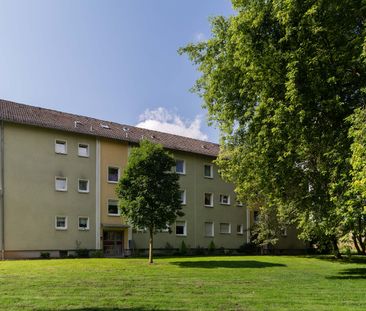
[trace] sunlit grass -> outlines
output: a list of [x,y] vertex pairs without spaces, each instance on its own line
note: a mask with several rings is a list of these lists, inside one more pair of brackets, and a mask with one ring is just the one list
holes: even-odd
[[318,258],[261,256],[247,256],[243,257],[224,257],[160,258],[152,265],[148,265],[146,259],[78,259],[11,261],[0,262],[0,309],[5,310],[365,310],[366,300],[366,266],[364,262],[337,262]]

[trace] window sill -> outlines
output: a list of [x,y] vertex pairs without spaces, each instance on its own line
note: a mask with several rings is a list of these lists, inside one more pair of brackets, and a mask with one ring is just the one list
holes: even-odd
[[66,228],[57,228],[56,226],[55,230],[60,231],[65,231],[68,229]]
[[109,181],[108,179],[107,183],[112,184],[118,184],[118,181]]
[[78,157],[83,158],[89,158],[90,156],[89,155],[87,156],[78,154]]
[[67,188],[66,190],[59,189],[55,189],[56,192],[67,192]]
[[204,176],[205,179],[213,179],[213,176]]
[[212,205],[204,205],[204,207],[211,208],[215,207]]
[[113,217],[119,217],[122,215],[118,214],[109,214],[108,212],[108,216]]
[[91,193],[88,191],[84,191],[78,190],[79,193],[86,194]]
[[87,228],[78,228],[79,231],[88,231],[91,229]]
[[55,154],[60,155],[67,155],[67,153],[55,152]]
[[186,234],[176,234],[176,236],[181,237],[185,237],[188,235]]
[[230,206],[232,204],[228,203],[224,203],[220,202],[220,205]]

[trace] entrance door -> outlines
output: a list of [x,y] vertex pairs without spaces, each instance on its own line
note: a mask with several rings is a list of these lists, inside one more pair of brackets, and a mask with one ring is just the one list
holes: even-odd
[[103,247],[104,255],[108,257],[122,257],[124,254],[124,249],[123,244],[124,236],[123,231],[104,231],[103,234]]

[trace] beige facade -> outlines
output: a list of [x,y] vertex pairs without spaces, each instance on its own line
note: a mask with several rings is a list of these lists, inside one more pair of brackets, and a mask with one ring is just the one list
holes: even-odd
[[[217,167],[212,162],[214,158],[179,152],[174,152],[174,156],[176,160],[184,161],[184,171],[180,176],[180,180],[181,190],[185,191],[185,203],[183,207],[184,216],[177,219],[176,223],[171,226],[171,235],[167,232],[158,233],[155,239],[155,248],[163,249],[169,245],[175,248],[179,248],[183,241],[189,248],[208,247],[212,240],[217,248],[221,247],[235,249],[247,242],[247,232],[246,208],[237,203],[233,186],[223,181],[218,174]],[[137,232],[133,235],[134,247],[138,249],[147,248],[148,238],[148,233],[136,231]],[[205,204],[205,194],[212,194],[212,204]],[[177,230],[177,222],[180,226],[185,225],[183,235]],[[205,165],[211,167],[212,174],[205,174]],[[224,195],[229,199],[228,203],[220,202],[220,194],[222,199]]]
[[106,255],[113,256],[120,256],[125,255],[125,251],[129,249],[129,242],[132,238],[131,234],[132,232],[130,226],[127,225],[126,220],[121,217],[118,208],[118,199],[116,193],[116,189],[117,181],[123,172],[128,160],[129,145],[127,143],[104,139],[99,141],[100,147],[100,193],[101,241],[100,247]]
[[[0,242],[1,258],[39,257],[41,252],[47,252],[55,257],[73,252],[79,248],[103,251],[105,256],[125,256],[137,249],[146,249],[148,245],[148,236],[146,232],[135,230],[119,214],[116,186],[128,162],[129,150],[143,138],[148,138],[164,145],[175,156],[182,194],[183,216],[170,225],[171,233],[164,231],[155,235],[155,249],[180,248],[183,242],[190,248],[208,248],[212,241],[216,248],[235,249],[250,241],[249,228],[254,223],[253,212],[237,202],[233,185],[222,180],[213,161],[218,152],[218,145],[173,135],[135,128],[90,118],[8,102],[0,101],[0,115],[2,119],[0,129]],[[278,248],[303,248],[304,244],[297,239],[294,229],[289,228],[287,234],[280,239]]]
[[[7,253],[24,251],[67,250],[75,249],[78,242],[79,247],[95,249],[96,243],[95,200],[95,153],[95,139],[87,136],[77,135],[65,132],[11,124],[7,123],[4,128],[4,157],[5,161],[4,178],[4,246]],[[89,156],[78,156],[78,144],[88,145]],[[79,179],[88,181],[88,192],[79,192]],[[61,191],[56,189],[57,177],[67,182],[67,187]],[[65,142],[66,153],[56,153],[56,142]],[[86,218],[88,223],[86,228],[79,228],[79,218]],[[57,220],[65,220],[65,226],[57,229]]]

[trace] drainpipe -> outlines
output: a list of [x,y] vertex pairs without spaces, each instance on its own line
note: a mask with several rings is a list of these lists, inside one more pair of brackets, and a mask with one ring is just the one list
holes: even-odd
[[0,246],[1,252],[1,260],[5,260],[5,242],[4,223],[5,225],[4,216],[4,122],[5,121],[1,120],[0,129],[0,237],[1,237],[0,241],[1,247]]

